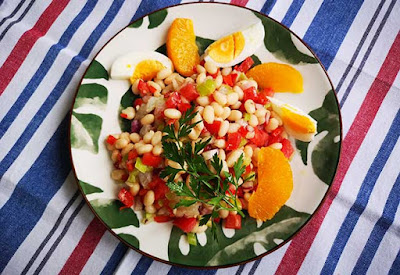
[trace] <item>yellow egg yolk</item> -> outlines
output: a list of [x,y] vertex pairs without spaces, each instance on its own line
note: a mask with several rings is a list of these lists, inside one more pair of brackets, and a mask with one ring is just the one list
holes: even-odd
[[315,133],[316,131],[316,127],[314,123],[310,120],[310,118],[304,115],[299,114],[293,111],[290,106],[285,105],[283,106],[282,107],[282,117],[283,123],[289,127],[294,131],[300,133],[308,134],[309,133]]
[[209,50],[208,54],[213,60],[219,63],[227,63],[231,61],[239,55],[242,51],[245,45],[245,41],[242,32],[236,32],[236,33],[229,35],[218,40],[209,46]]
[[152,79],[156,76],[158,72],[164,68],[164,66],[161,62],[154,60],[143,60],[136,65],[134,72],[130,79],[131,83],[134,83],[136,79],[142,79],[145,81],[151,80]]

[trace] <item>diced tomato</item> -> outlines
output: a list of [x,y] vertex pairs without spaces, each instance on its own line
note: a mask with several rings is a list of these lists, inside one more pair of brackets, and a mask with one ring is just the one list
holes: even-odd
[[217,72],[213,74],[207,73],[207,76],[211,76],[215,79],[218,75],[220,71],[219,67],[217,71]]
[[152,180],[149,184],[148,187],[153,190],[155,187],[162,183],[164,183],[164,181],[157,176],[153,176]]
[[148,166],[154,167],[158,167],[161,163],[163,159],[161,158],[163,157],[153,155],[151,152],[144,154],[142,160],[143,164],[147,165]]
[[255,134],[255,136],[251,140],[255,145],[259,147],[265,146],[269,143],[268,142],[269,137],[267,133],[261,130],[260,130],[256,127],[254,128]]
[[201,59],[200,65],[204,67],[205,62],[204,58],[202,61]]
[[179,94],[178,92],[174,92],[170,94],[166,102],[166,108],[177,108],[178,104],[182,103],[181,102],[181,99]]
[[237,189],[237,193],[236,191],[238,197],[243,197],[244,196],[244,192],[242,187],[241,186]]
[[231,78],[234,85],[237,79],[238,75],[239,74],[234,73],[229,74],[231,75]]
[[124,183],[129,177],[130,176],[126,173],[122,175],[121,179]]
[[277,127],[274,131],[272,131],[270,135],[274,137],[279,136],[281,135],[283,131],[283,127],[281,126]]
[[139,98],[134,101],[134,105],[135,107],[139,105],[139,106],[143,104],[144,103],[142,99],[140,98]]
[[192,69],[195,75],[197,72],[198,74],[197,69],[197,65],[194,65]]
[[254,63],[253,59],[251,57],[247,57],[236,69],[237,71],[246,73],[251,67]]
[[289,159],[292,155],[294,151],[294,147],[293,149],[291,142],[287,139],[283,139],[281,142],[282,144],[282,148],[281,150],[285,156],[285,157]]
[[132,160],[128,160],[130,161],[127,161],[126,166],[127,170],[130,172],[134,170],[134,165]]
[[122,113],[119,115],[123,118],[127,119],[128,116],[126,115],[128,114]]
[[142,80],[139,80],[138,87],[138,89],[142,97],[143,96],[149,94],[150,92],[149,85],[148,87],[147,83]]
[[226,195],[230,195],[230,194],[234,195],[236,194],[236,190],[234,185],[232,184],[230,184],[228,190],[226,190]]
[[226,148],[226,150],[234,150],[238,148],[240,144],[242,137],[240,133],[239,132],[235,132],[233,133],[228,133],[227,143]]
[[223,79],[223,83],[228,85],[232,87],[233,87],[234,83],[233,82],[232,76],[230,73],[229,75],[223,76],[222,75]]
[[189,108],[190,110],[191,105],[188,103],[181,103],[179,104],[178,105],[178,109],[181,113],[185,113]]
[[155,216],[154,219],[156,222],[161,223],[167,222],[171,220],[172,220],[172,218],[168,216]]
[[196,99],[199,95],[195,87],[192,83],[188,83],[179,90],[179,91],[184,97],[190,101],[192,101]]
[[111,145],[114,145],[117,140],[114,136],[110,135],[107,137],[107,138],[106,142]]
[[183,217],[179,218],[176,218],[173,223],[173,224],[179,228],[183,231],[187,233],[188,233],[196,226],[197,220],[196,218],[190,218]]
[[176,119],[170,119],[169,121],[168,119],[167,125],[172,125],[178,120]]
[[138,194],[140,195],[138,196],[143,196],[150,190],[142,188],[141,188]]
[[118,199],[125,205],[119,209],[122,210],[122,209],[132,207],[134,203],[134,198],[133,196],[127,189],[123,188],[119,191],[118,195]]
[[210,104],[211,103],[215,101],[213,94],[211,94],[207,97],[209,97]]
[[148,85],[149,90],[153,95],[157,90],[157,89],[151,85]]
[[209,132],[213,135],[219,134],[218,133],[221,125],[221,121],[215,121],[211,124],[206,123],[208,122],[203,121],[204,125],[208,132]]
[[252,169],[251,169],[250,165],[247,165],[245,169],[244,175],[246,175],[250,173],[251,173]]
[[246,136],[248,132],[247,128],[243,126],[241,126],[238,131],[238,132],[242,137],[246,137]]
[[272,97],[274,96],[274,92],[272,88],[265,88],[259,92],[258,95],[258,99],[257,103],[265,105],[269,101],[267,97]]
[[[202,135],[204,135],[209,132],[205,126],[201,132]],[[203,122],[204,122],[204,121],[203,120]]]
[[258,100],[258,94],[256,88],[252,86],[244,90],[243,103],[250,99],[257,103]]
[[234,229],[241,229],[241,216],[238,214],[233,215],[233,214],[230,213],[226,219],[225,222],[225,228]]
[[157,200],[165,197],[165,195],[169,190],[168,186],[164,183],[166,182],[163,182],[161,183],[155,187],[154,192],[155,196],[155,200]]
[[281,142],[282,139],[281,134],[283,131],[283,127],[281,126],[277,128],[272,132],[270,134],[270,139],[269,137],[268,145],[275,143],[277,143]]
[[137,154],[136,150],[131,150],[130,152],[129,150],[128,156],[128,160],[132,160],[138,157],[138,152]]
[[221,219],[222,218],[217,217],[219,218],[214,218],[214,222],[217,223],[219,223]]

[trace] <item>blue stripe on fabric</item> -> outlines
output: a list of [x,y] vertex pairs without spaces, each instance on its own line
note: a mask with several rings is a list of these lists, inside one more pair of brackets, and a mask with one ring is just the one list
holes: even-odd
[[214,275],[218,270],[219,269],[203,270],[198,270],[186,268],[176,267],[178,266],[172,266],[168,273],[168,275]]
[[0,176],[4,175],[4,174],[10,166],[19,155],[25,146],[29,141],[37,129],[41,124],[53,107],[70,82],[72,78],[80,66],[83,61],[85,61],[93,49],[100,37],[111,23],[123,4],[124,0],[115,0],[108,11],[94,31],[90,35],[78,55],[74,56],[70,63],[68,65],[61,78],[57,83],[55,87],[45,101],[28,125],[18,140],[6,156],[0,163]]
[[12,12],[11,14],[5,17],[1,20],[0,25],[1,26],[3,25],[5,21],[11,18],[19,11],[22,6],[26,1],[27,0],[23,0],[19,2],[19,3]]
[[68,148],[68,140],[66,137],[68,133],[68,117],[67,115],[33,165],[24,176],[19,183],[14,191],[12,196],[0,210],[0,247],[2,248],[0,260],[0,274],[17,249],[34,227],[42,215],[48,203],[62,185],[71,170]]
[[127,251],[128,249],[121,241],[117,246],[112,255],[103,269],[101,273],[101,275],[115,274],[114,273],[119,263],[120,262]]
[[[5,35],[10,28],[17,23],[19,23],[25,16],[31,8],[35,2],[35,0],[31,0],[31,1],[20,16],[19,17],[19,18],[11,22],[3,31],[0,35],[0,40],[2,40]],[[1,6],[1,2],[0,4]]]
[[387,134],[376,156],[365,177],[357,195],[357,197],[341,226],[329,253],[321,272],[323,274],[333,274],[342,253],[353,231],[356,224],[366,207],[375,184],[393,149],[400,135],[400,109],[395,117]]
[[[39,220],[48,203],[62,185],[71,169],[69,160],[67,130],[69,114],[64,119],[51,139],[33,165],[17,185],[11,197],[0,210],[0,247],[4,247],[0,261],[0,273],[23,241]],[[0,175],[3,175],[10,165],[18,156],[33,134],[42,122],[70,81],[81,63],[85,60],[101,36],[114,19],[121,7],[124,1],[120,0],[115,0],[100,23],[92,33],[86,42],[79,55],[74,57],[68,66],[59,82],[39,110],[13,148],[7,155],[5,159],[0,163]],[[33,192],[31,195],[26,192]]]
[[[382,215],[376,223],[360,256],[351,274],[365,274],[369,267],[384,236],[389,228],[393,223],[399,204],[400,200],[400,174],[399,174],[391,190],[385,205]],[[398,271],[400,272],[400,268]]]
[[388,274],[391,275],[398,275],[398,273],[400,269],[400,249],[399,252],[398,252],[396,257],[390,269]]
[[276,0],[266,0],[264,4],[260,11],[260,12],[265,14],[269,14],[276,3]]
[[363,2],[362,0],[355,0],[351,1],[345,0],[325,0],[319,9],[303,39],[303,40],[309,44],[324,65],[326,69],[328,69],[336,54],[359,10]]
[[143,16],[147,14],[162,8],[173,5],[179,4],[182,1],[178,0],[142,0],[136,12],[131,20],[132,21],[134,21]]
[[286,14],[281,23],[288,27],[290,27],[304,3],[304,0],[294,0],[291,4]]
[[67,47],[73,36],[92,11],[99,0],[88,0],[84,7],[82,9],[67,28],[57,43],[52,45],[39,67],[17,99],[0,123],[0,138],[2,138],[30,98],[40,84],[51,68],[60,52]]
[[146,274],[146,273],[153,261],[152,259],[148,257],[143,255],[140,259],[136,266],[132,272],[131,274],[133,275],[142,274]]

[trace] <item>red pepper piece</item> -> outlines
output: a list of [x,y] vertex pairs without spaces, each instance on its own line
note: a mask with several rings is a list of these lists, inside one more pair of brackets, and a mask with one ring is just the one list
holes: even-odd
[[219,131],[221,125],[221,121],[215,121],[211,124],[206,123],[208,122],[203,121],[204,125],[208,132],[209,132],[213,135],[217,135]]
[[225,228],[236,229],[241,229],[241,216],[238,214],[236,214],[234,215],[230,213],[226,219],[225,224]]
[[192,101],[196,99],[199,95],[195,87],[192,83],[188,83],[179,90],[180,94],[182,94],[187,100]]
[[133,196],[127,189],[123,188],[119,191],[118,195],[118,199],[125,205],[119,209],[121,210],[127,208],[132,207],[134,202],[134,198]]
[[142,80],[139,80],[138,87],[138,89],[141,95],[142,96],[146,95],[150,93],[150,90],[148,84]]
[[127,119],[127,114],[123,113],[122,113],[119,115],[123,118]]
[[254,63],[253,59],[251,57],[247,57],[240,65],[236,67],[236,69],[237,71],[246,73],[251,67]]
[[196,226],[197,220],[196,218],[190,218],[183,217],[179,218],[176,218],[173,223],[173,224],[179,228],[183,231],[187,233],[188,233]]
[[140,98],[139,98],[135,100],[134,103],[134,107],[138,106],[139,104],[139,106],[143,104],[144,103],[142,99]]
[[240,144],[242,137],[240,133],[239,132],[235,132],[233,133],[228,133],[228,137],[227,141],[226,150],[234,150],[238,148]]
[[243,126],[241,126],[238,131],[238,132],[242,137],[246,137],[246,136],[248,132],[247,128]]
[[232,87],[233,87],[234,84],[232,79],[232,75],[225,75],[227,76],[223,76],[223,83],[228,85]]
[[171,220],[172,220],[172,218],[168,216],[155,216],[154,219],[156,222],[161,223],[167,222]]
[[281,142],[282,144],[282,148],[281,150],[285,156],[285,157],[289,159],[292,155],[294,151],[294,147],[293,149],[291,142],[287,139],[283,139]]
[[246,101],[250,99],[254,101],[254,102],[258,102],[258,94],[254,86],[248,88],[243,91],[244,92],[243,101],[241,102],[245,103]]
[[114,136],[110,135],[107,137],[107,138],[106,142],[111,145],[114,145],[117,140]]
[[144,154],[142,160],[143,164],[149,166],[153,167],[157,167],[161,164],[162,160],[162,157],[153,155],[151,152]]

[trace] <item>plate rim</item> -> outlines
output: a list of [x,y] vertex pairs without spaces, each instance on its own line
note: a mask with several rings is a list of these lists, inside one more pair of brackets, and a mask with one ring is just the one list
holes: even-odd
[[[222,268],[227,268],[244,264],[258,260],[272,253],[280,248],[296,237],[299,232],[303,230],[306,225],[310,223],[311,219],[315,216],[327,199],[330,192],[332,192],[332,187],[338,173],[337,173],[342,152],[343,133],[342,118],[340,106],[335,88],[329,76],[325,67],[319,58],[308,44],[294,32],[289,28],[268,15],[247,7],[223,2],[190,2],[186,3],[181,3],[164,7],[148,13],[129,23],[114,34],[96,53],[91,60],[81,78],[75,92],[71,106],[69,110],[68,135],[69,158],[75,181],[81,194],[94,216],[106,227],[107,231],[128,247],[133,250],[156,261],[173,266],[197,270],[214,270]],[[198,266],[181,264],[159,258],[143,251],[135,247],[116,234],[103,220],[94,209],[91,204],[79,183],[72,155],[71,138],[71,125],[73,109],[79,89],[86,74],[92,63],[103,49],[118,35],[132,24],[150,15],[160,11],[174,7],[188,5],[198,5],[201,4],[208,4],[232,6],[250,11],[267,18],[280,25],[301,41],[302,44],[307,47],[307,48],[318,62],[328,80],[335,98],[339,116],[340,138],[337,162],[331,182],[322,199],[314,211],[296,231],[288,238],[273,248],[261,254],[246,260],[230,264],[211,266]]]

